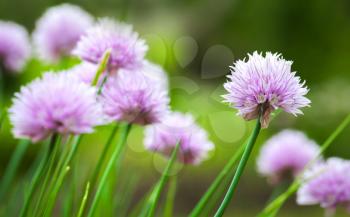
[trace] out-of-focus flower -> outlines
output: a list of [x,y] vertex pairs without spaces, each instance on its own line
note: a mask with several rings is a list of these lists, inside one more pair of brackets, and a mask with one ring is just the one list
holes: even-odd
[[304,133],[298,131],[292,130],[284,130],[271,138],[264,144],[260,152],[260,154],[257,160],[257,164],[258,172],[264,176],[266,176],[274,183],[290,178],[292,178],[300,173],[304,168],[311,160],[316,158],[319,152],[319,147],[314,141],[309,139]]
[[95,77],[98,67],[99,66],[88,62],[83,62],[73,67],[66,72],[69,73],[76,77],[83,82],[90,85]]
[[148,77],[156,83],[162,88],[166,90],[168,90],[169,86],[169,83],[168,78],[166,73],[162,67],[158,65],[148,61],[144,61],[143,65],[141,69],[141,70],[144,74],[144,75]]
[[224,85],[224,87],[229,93],[223,96],[226,102],[230,103],[232,107],[238,109],[238,115],[242,116],[245,120],[250,120],[258,118],[260,112],[262,114],[260,119],[263,129],[268,126],[270,118],[270,113],[274,110],[280,108],[293,115],[302,114],[301,108],[309,105],[311,101],[304,96],[309,92],[305,86],[305,82],[302,82],[299,77],[295,75],[297,73],[291,71],[292,62],[284,60],[280,54],[267,52],[265,57],[257,52],[252,53],[254,54],[249,54],[248,60],[238,60],[231,68],[231,75],[228,76],[229,80]]
[[101,101],[103,105],[104,111],[112,120],[121,121],[143,125],[159,122],[167,113],[169,108],[168,104],[169,104],[168,92],[160,87],[160,86],[151,79],[138,71],[131,72],[127,70],[120,70],[117,74],[108,77],[108,79],[102,90]]
[[0,21],[0,62],[6,70],[13,72],[19,72],[24,66],[30,55],[31,51],[28,33],[25,28],[13,22],[5,21]]
[[76,48],[74,49],[73,54],[86,61],[97,64],[100,62],[105,52],[110,48],[111,52],[107,67],[110,72],[114,72],[121,68],[126,69],[134,69],[140,67],[142,64],[147,48],[144,40],[140,39],[138,33],[134,32],[131,25],[116,22],[106,18],[99,20],[98,24],[87,30],[87,32],[78,43]]
[[80,81],[75,77],[66,72],[62,72],[58,74],[48,72],[43,75],[43,77],[35,80],[26,86],[22,87],[19,93],[15,94],[12,107],[9,110],[10,119],[13,126],[13,134],[18,138],[28,138],[35,142],[42,140],[53,133],[70,134],[92,133],[94,126],[102,123],[103,115],[102,108],[96,98],[96,89]]
[[62,4],[60,5],[49,8],[37,22],[33,35],[34,44],[38,53],[39,57],[47,61],[53,62],[56,61],[63,56],[70,55],[71,51],[76,45],[78,41],[88,28],[93,25],[93,18],[84,10],[77,6],[69,4]]
[[329,210],[335,210],[336,206],[340,205],[344,205],[348,208],[350,208],[350,161],[337,158],[329,158],[327,162],[316,164],[304,173],[303,176],[304,181],[299,189],[297,193],[297,203],[300,205],[307,205],[320,204],[320,206]]
[[172,112],[163,119],[161,123],[154,124],[147,127],[145,131],[145,136],[144,143],[147,149],[164,154],[167,156],[170,156],[175,146],[179,142],[180,147],[178,156],[178,160],[184,163],[189,164],[198,164],[204,160],[208,156],[208,152],[214,148],[213,144],[208,138],[206,131],[204,130],[196,124],[192,115],[188,114],[184,114],[177,112]]

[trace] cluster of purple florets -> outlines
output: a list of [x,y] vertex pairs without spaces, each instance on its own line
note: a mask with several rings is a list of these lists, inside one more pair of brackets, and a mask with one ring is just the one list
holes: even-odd
[[[172,150],[177,141],[180,142],[181,153],[186,153],[186,160],[179,158],[184,163],[198,164],[207,157],[207,153],[214,147],[208,139],[206,132],[195,123],[191,115],[171,112],[169,107],[168,78],[162,67],[148,61],[144,58],[148,48],[146,42],[133,29],[131,25],[119,22],[109,18],[104,18],[94,21],[93,17],[77,6],[65,4],[49,8],[37,22],[33,35],[35,50],[40,59],[49,62],[57,62],[61,57],[73,55],[81,59],[81,63],[65,71],[53,72],[45,72],[42,76],[23,87],[16,93],[9,111],[10,120],[13,126],[13,134],[18,138],[26,138],[36,142],[43,140],[54,134],[80,134],[93,132],[95,127],[113,122],[125,122],[144,126],[155,127],[156,131],[146,131],[145,140],[149,149],[166,154],[163,149]],[[28,48],[23,45],[27,36],[24,28],[8,23],[0,24],[0,38],[4,38],[5,45],[0,45],[0,54],[5,56],[4,63],[12,69],[19,69],[12,58],[27,58]],[[27,50],[10,54],[5,49],[13,44]],[[96,78],[99,68],[108,51],[109,56],[102,73]],[[173,125],[181,129],[177,134],[173,136],[173,129],[167,126],[170,118]],[[10,30],[14,32],[14,41],[4,33]],[[182,126],[185,121],[190,119],[190,125]],[[159,140],[160,135],[169,139]],[[2,25],[7,27],[3,34],[2,29]],[[24,65],[21,59],[20,66]],[[93,84],[97,78],[97,84]]]

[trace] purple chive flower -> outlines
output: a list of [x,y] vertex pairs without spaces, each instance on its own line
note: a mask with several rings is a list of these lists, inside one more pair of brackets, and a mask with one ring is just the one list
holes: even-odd
[[86,29],[93,25],[93,18],[85,11],[79,7],[74,5],[68,4],[60,4],[62,5],[55,6],[48,9],[41,18],[37,21],[33,36],[34,43],[40,58],[52,62],[59,60],[63,56],[71,55],[70,54],[72,50],[76,45],[81,36],[85,33]]
[[122,121],[143,125],[151,124],[159,121],[167,114],[169,101],[168,92],[160,87],[159,85],[139,71],[135,71],[131,72],[127,70],[121,70],[116,74],[109,77],[102,90],[101,100],[105,114],[113,120]]
[[87,30],[87,34],[82,37],[73,52],[73,54],[86,61],[96,64],[100,62],[105,52],[109,49],[112,51],[110,57],[107,68],[111,71],[116,71],[121,68],[128,69],[133,69],[137,68],[142,64],[147,48],[144,40],[140,39],[137,33],[133,31],[132,26],[123,23],[119,23],[106,18],[99,20],[97,25]]
[[307,205],[320,204],[321,207],[325,208],[329,211],[334,211],[337,205],[345,205],[350,210],[350,161],[337,158],[329,158],[327,162],[316,164],[312,167],[307,170],[303,175],[303,182],[297,193],[297,203],[300,205]]
[[69,73],[76,77],[81,81],[85,83],[90,85],[94,79],[98,68],[98,65],[93,64],[88,62],[83,62],[73,67],[66,72]]
[[311,101],[304,96],[309,92],[307,88],[298,76],[296,76],[296,72],[291,71],[292,62],[284,60],[280,54],[267,52],[265,57],[255,51],[253,54],[249,54],[248,60],[238,60],[231,68],[231,75],[228,76],[229,80],[224,85],[224,87],[229,93],[223,96],[225,101],[229,103],[238,110],[238,115],[242,116],[245,120],[250,120],[258,118],[260,112],[262,112],[261,123],[263,128],[268,127],[271,112],[276,109],[280,108],[293,115],[302,114],[301,108],[309,105]]
[[277,183],[285,179],[292,178],[300,173],[304,168],[312,159],[316,158],[319,152],[319,147],[314,141],[309,139],[304,133],[298,131],[292,130],[284,130],[271,138],[264,144],[260,152],[260,154],[257,160],[257,167],[258,171],[261,175],[266,176],[274,183]]
[[9,110],[10,117],[13,127],[13,134],[18,138],[28,138],[35,142],[39,141],[44,139],[53,133],[70,134],[92,133],[94,127],[102,122],[102,109],[96,98],[96,89],[80,81],[75,77],[65,72],[58,73],[45,73],[42,78],[36,79],[28,85],[21,88],[20,92],[15,94],[12,107]]
[[14,72],[18,72],[23,69],[24,66],[30,55],[31,51],[28,33],[25,28],[13,22],[5,21],[0,21],[0,64],[7,70]]
[[188,114],[184,114],[177,112],[172,112],[163,119],[161,123],[154,124],[147,127],[145,131],[145,136],[144,143],[146,148],[152,151],[158,152],[167,155],[165,156],[170,156],[177,143],[180,142],[180,147],[178,157],[178,161],[188,164],[198,164],[204,160],[208,156],[208,152],[214,148],[214,146],[212,142],[208,140],[207,132],[196,124],[192,115]]
[[169,86],[168,78],[166,73],[162,67],[149,61],[145,60],[142,67],[141,66],[141,71],[142,71],[144,75],[148,77],[155,82],[162,88],[165,90],[168,90]]

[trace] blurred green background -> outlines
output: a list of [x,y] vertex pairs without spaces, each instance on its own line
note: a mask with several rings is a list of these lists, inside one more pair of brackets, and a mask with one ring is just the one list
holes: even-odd
[[[286,59],[295,61],[292,68],[306,81],[310,89],[308,96],[312,102],[311,108],[304,109],[305,115],[296,118],[283,113],[276,118],[268,129],[263,131],[253,155],[258,153],[259,147],[268,137],[285,128],[292,128],[304,131],[320,144],[325,140],[350,110],[350,1],[346,0],[267,0],[263,1],[257,0],[179,0],[175,1],[137,0],[128,1],[114,0],[78,0],[67,2],[79,5],[96,17],[109,16],[123,20],[134,25],[135,29],[147,40],[150,48],[148,58],[164,67],[169,75],[173,109],[191,112],[197,117],[200,124],[207,129],[216,147],[209,160],[198,166],[179,167],[178,188],[175,209],[177,216],[186,216],[226,162],[248,135],[254,123],[246,123],[221,101],[220,95],[224,93],[222,85],[234,60],[245,58],[247,53],[255,51],[281,52]],[[145,151],[142,145],[142,128],[134,128],[128,143],[128,148],[124,164],[125,180],[135,176],[137,190],[133,201],[138,201],[144,192],[158,179],[164,160],[159,156]],[[271,192],[271,186],[255,171],[255,155],[250,161],[237,193],[226,216],[252,217],[263,208]],[[26,26],[29,32],[33,30],[36,19],[40,17],[46,8],[64,2],[52,0],[0,0],[0,20],[12,20]],[[86,172],[97,158],[97,154],[106,139],[109,127],[101,127],[102,133],[89,135],[79,157],[79,164],[85,165]],[[32,60],[23,74],[16,76],[5,76],[7,100],[23,84],[38,76],[45,70],[51,67],[38,64],[38,60]],[[322,210],[317,207],[300,207],[295,205],[293,197],[277,216],[285,217],[300,216],[323,216]],[[350,129],[346,129],[326,153],[327,156],[339,156],[350,159]],[[0,137],[1,172],[3,170],[16,144],[9,131],[10,126],[8,122],[4,127],[5,131]],[[40,145],[32,145],[21,168],[24,173],[34,158]],[[53,66],[57,69],[67,67],[73,61],[64,64]],[[342,209],[337,216],[342,216]]]

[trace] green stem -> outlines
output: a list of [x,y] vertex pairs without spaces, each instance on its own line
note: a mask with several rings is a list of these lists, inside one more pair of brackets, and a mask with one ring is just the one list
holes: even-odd
[[20,141],[11,157],[10,161],[5,170],[4,175],[0,184],[0,200],[1,202],[4,198],[13,180],[15,175],[17,172],[18,167],[31,141],[27,140],[20,140]]
[[164,211],[164,217],[173,217],[173,207],[175,199],[176,194],[177,178],[176,176],[172,176],[169,182],[169,187],[167,195],[166,200]]
[[[293,194],[296,192],[300,185],[301,181],[301,177],[297,177],[294,181],[285,192],[278,197],[274,200],[267,206],[266,206],[262,212],[258,214],[258,217],[272,217],[276,216],[279,210],[287,199]],[[304,170],[309,168],[312,164],[316,162],[319,158],[339,135],[350,123],[350,114],[348,114],[344,120],[342,122],[336,129],[327,139],[321,146],[321,148],[317,157],[308,163],[308,164],[304,169]],[[299,173],[303,175],[303,172]]]
[[88,196],[90,187],[90,183],[88,182],[86,186],[85,192],[83,197],[82,200],[77,216],[77,217],[81,217],[83,213],[85,206]]
[[31,183],[30,184],[28,193],[26,196],[24,204],[22,209],[21,210],[20,217],[22,217],[27,216],[34,192],[37,187],[39,183],[40,178],[43,174],[45,170],[45,166],[47,162],[52,150],[52,146],[55,144],[58,137],[55,133],[51,138],[48,150],[48,152],[42,160],[39,166],[35,172],[34,176]]
[[120,156],[126,142],[128,134],[129,134],[131,128],[131,124],[126,124],[126,125],[122,127],[121,137],[109,160],[107,165],[104,171],[103,172],[101,179],[97,187],[96,193],[93,199],[91,207],[88,214],[88,217],[92,217],[94,214],[96,210],[98,202],[101,196],[102,191],[104,187],[107,182],[107,179],[113,168],[113,166]]
[[[199,216],[201,212],[206,206],[209,200],[221,185],[221,184],[225,178],[230,172],[234,167],[237,161],[242,154],[244,150],[245,145],[242,145],[235,153],[228,162],[223,169],[215,179],[208,189],[197,204],[193,210],[189,215],[189,217],[195,217]],[[246,143],[247,142],[243,143],[246,144]]]
[[220,206],[215,215],[215,217],[221,217],[224,213],[232,198],[240,179],[248,160],[251,153],[256,140],[259,134],[261,127],[260,118],[258,118],[256,122],[256,125],[254,130],[247,144],[234,176],[227,192]]
[[[210,210],[208,208],[212,207],[214,203],[212,203],[208,204],[209,200],[213,201],[213,198],[215,202],[216,201],[214,196],[218,196],[221,195],[224,190],[223,188],[221,189],[222,184],[226,177],[227,177],[229,173],[231,178],[231,171],[234,170],[235,165],[238,160],[240,156],[242,156],[245,146],[243,145],[248,143],[249,138],[248,137],[238,149],[218,175],[212,183],[208,189],[198,202],[195,207],[189,215],[189,217],[198,217],[205,209]],[[280,114],[281,110],[278,110],[273,113],[272,112],[271,121],[275,118]],[[219,193],[216,193],[220,187]],[[226,182],[225,180],[225,184],[226,186]]]
[[155,187],[153,192],[151,193],[147,206],[148,207],[146,210],[147,217],[152,217],[155,215],[155,211],[157,203],[160,197],[162,191],[165,185],[169,178],[170,174],[170,172],[176,160],[177,154],[180,147],[180,140],[176,145],[173,151],[166,167],[162,174],[162,175],[158,183]]
[[102,168],[105,159],[106,161],[108,153],[108,152],[110,148],[114,138],[118,130],[118,128],[119,124],[117,122],[113,128],[109,137],[108,138],[106,143],[100,156],[96,167],[92,176],[91,182],[93,187],[95,186],[97,180]]

